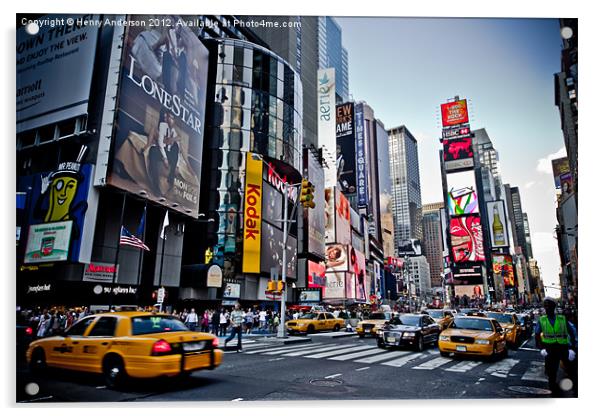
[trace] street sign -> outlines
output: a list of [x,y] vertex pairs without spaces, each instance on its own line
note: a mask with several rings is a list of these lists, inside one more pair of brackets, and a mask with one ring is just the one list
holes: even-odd
[[162,303],[164,302],[165,294],[165,288],[162,287],[158,289],[157,294],[157,303]]
[[280,301],[282,298],[282,296],[280,292],[275,292],[265,291],[266,298],[269,300]]

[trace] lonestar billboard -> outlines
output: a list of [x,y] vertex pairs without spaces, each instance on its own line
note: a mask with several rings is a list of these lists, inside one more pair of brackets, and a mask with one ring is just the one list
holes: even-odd
[[263,166],[261,160],[254,160],[251,153],[247,153],[246,164],[245,197],[243,247],[243,262],[242,269],[243,273],[260,273],[261,247],[262,200],[262,172]]

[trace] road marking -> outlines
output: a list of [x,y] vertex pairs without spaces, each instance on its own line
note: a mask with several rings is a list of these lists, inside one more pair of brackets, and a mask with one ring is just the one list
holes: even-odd
[[374,363],[378,361],[383,361],[388,359],[395,358],[406,355],[411,353],[408,351],[393,351],[391,352],[386,352],[382,354],[370,357],[365,358],[358,360],[353,361],[355,362],[362,363],[366,363],[370,364]]
[[236,402],[234,401],[243,401],[243,398],[237,398],[230,401]]
[[311,345],[299,346],[290,347],[286,349],[283,349],[285,348],[270,351],[265,353],[262,354],[264,355],[277,355],[282,354],[286,352],[296,351],[303,350],[312,350],[316,348],[318,346],[314,345],[309,344]]
[[282,355],[285,356],[291,356],[291,357],[303,355],[307,353],[311,353],[327,351],[333,350],[342,348],[341,347],[341,345],[331,345],[326,347],[322,346],[320,347],[316,347],[312,349],[290,352]]
[[37,398],[32,399],[28,400],[20,401],[20,403],[26,403],[35,402],[43,400],[51,399],[53,398],[52,394],[51,396],[48,396]]
[[424,370],[432,370],[448,363],[453,360],[450,358],[443,357],[439,357],[425,362],[415,367],[413,367],[413,369]]
[[521,345],[520,347],[522,347],[520,348],[524,347],[525,343],[526,345],[527,343],[530,339],[526,339]]
[[357,369],[354,371],[363,371],[368,369],[371,367],[365,367]]
[[260,349],[256,349],[252,351],[245,352],[245,354],[258,354],[268,352],[282,351],[283,352],[288,351],[292,351],[298,349],[304,348],[306,349],[320,344],[321,343],[317,343],[310,346],[303,347],[295,346],[288,346],[284,347]]
[[445,371],[458,372],[466,372],[476,367],[481,364],[481,362],[475,361],[464,361],[459,363],[452,367],[445,369]]
[[337,355],[356,351],[368,349],[373,348],[372,346],[357,346],[359,347],[346,348],[334,351],[320,353],[307,356],[304,357],[308,358],[322,358],[329,357]]
[[544,366],[544,362],[538,361],[531,361],[531,364],[529,368],[525,373],[521,379],[527,381],[538,381],[547,382],[548,380],[545,375]]
[[488,367],[485,372],[493,376],[501,378],[507,378],[509,373],[514,366],[519,363],[519,360],[513,359],[504,359],[504,360],[494,364],[494,365]]
[[280,358],[275,358],[267,360],[270,362],[284,360],[284,358],[282,357],[278,357]]
[[97,386],[96,389],[104,389],[108,386],[104,385],[102,386]]
[[520,347],[519,349],[525,351],[529,351],[538,352],[541,350],[539,349],[527,347]]
[[382,349],[378,348],[374,348],[372,349],[366,350],[353,353],[335,357],[327,358],[330,360],[344,361],[356,358],[382,353]]
[[400,367],[413,360],[424,357],[427,354],[416,353],[412,353],[414,354],[407,355],[392,361],[381,363],[381,365],[384,365],[396,367]]
[[328,376],[324,377],[325,379],[329,379],[338,377],[342,375],[343,374],[338,373],[336,374],[335,374]]

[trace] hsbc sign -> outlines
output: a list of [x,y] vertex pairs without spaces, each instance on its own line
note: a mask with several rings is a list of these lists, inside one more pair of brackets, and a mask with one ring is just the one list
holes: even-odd
[[471,135],[471,132],[470,127],[453,127],[451,128],[443,129],[442,132],[442,139],[460,138],[467,137]]

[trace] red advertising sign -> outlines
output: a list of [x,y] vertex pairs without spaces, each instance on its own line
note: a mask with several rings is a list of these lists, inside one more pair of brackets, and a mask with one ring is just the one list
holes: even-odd
[[512,256],[508,255],[493,255],[492,260],[493,274],[502,276],[505,288],[510,288],[515,286],[515,281],[513,263]]
[[447,127],[470,122],[469,121],[467,103],[466,99],[465,99],[447,103],[441,104],[441,108],[442,122],[443,127]]
[[485,261],[481,222],[480,221],[480,216],[476,215],[459,217],[452,217],[450,223],[450,229],[453,257],[455,263]]

